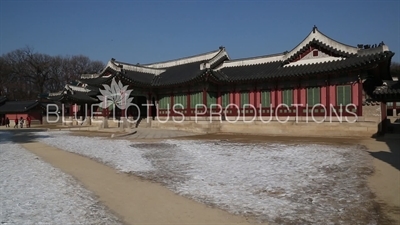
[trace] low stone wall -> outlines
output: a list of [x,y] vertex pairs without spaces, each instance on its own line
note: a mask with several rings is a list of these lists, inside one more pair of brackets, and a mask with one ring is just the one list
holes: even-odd
[[177,123],[173,121],[162,122],[155,120],[150,124],[152,128],[183,130],[195,132],[210,133],[219,133],[253,134],[276,135],[283,136],[332,137],[370,137],[378,131],[378,124],[375,122],[357,122],[353,123],[333,121],[320,123],[300,121],[289,121],[285,123],[281,123],[275,120],[267,123],[260,121],[246,122],[240,121],[233,123],[225,121],[191,121],[187,120],[180,123]]
[[[89,117],[84,120],[80,117],[76,118],[68,116],[64,117],[57,117],[53,116],[55,117],[43,117],[43,124],[54,124],[68,126],[89,126],[103,128],[116,128],[121,127],[122,122],[121,120],[117,120],[109,119],[106,120],[102,117],[89,118]],[[124,128],[131,128],[135,127],[136,123],[137,122],[132,119],[131,117],[127,119],[132,122],[125,122]]]
[[[340,119],[335,117],[331,119],[325,119],[325,122],[321,122],[325,118],[319,117],[312,118],[302,117],[294,118],[280,117],[276,118],[264,117],[251,121],[251,118],[240,117],[236,118],[225,117],[223,122],[220,118],[198,117],[197,120],[193,117],[188,117],[183,120],[169,120],[161,117],[154,120],[143,119],[140,123],[138,127],[147,127],[165,129],[180,130],[203,133],[224,133],[278,135],[281,136],[307,136],[340,137],[370,137],[378,131],[378,122],[372,121],[368,121],[363,117],[359,117],[356,122],[354,117],[344,118]],[[127,122],[121,127],[121,124],[111,119],[105,120],[101,117],[85,120],[82,124],[82,120],[73,120],[69,117],[62,121],[57,121],[57,123],[67,126],[89,126],[102,128],[136,128],[136,123]],[[133,121],[132,117],[127,119]]]

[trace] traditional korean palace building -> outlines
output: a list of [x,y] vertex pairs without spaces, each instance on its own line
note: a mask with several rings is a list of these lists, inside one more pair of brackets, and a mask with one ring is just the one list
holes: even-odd
[[[276,54],[242,59],[231,59],[223,46],[217,50],[193,56],[169,61],[146,64],[129,64],[112,59],[101,72],[94,74],[83,74],[75,84],[67,84],[64,90],[57,93],[49,93],[48,100],[66,102],[70,116],[76,114],[84,117],[90,115],[90,110],[84,113],[84,105],[99,103],[100,89],[104,89],[103,84],[110,85],[113,79],[132,90],[133,103],[140,105],[145,103],[155,105],[150,107],[128,108],[127,111],[116,109],[114,113],[111,108],[103,110],[99,108],[94,110],[101,112],[103,116],[117,115],[140,116],[144,118],[171,120],[174,116],[178,117],[184,115],[184,121],[193,121],[203,117],[206,121],[233,120],[232,118],[250,118],[257,116],[254,123],[273,114],[274,118],[299,117],[301,121],[312,113],[315,117],[323,117],[330,114],[356,117],[358,122],[378,121],[380,117],[375,107],[365,104],[377,87],[385,80],[392,80],[389,70],[393,54],[383,42],[376,45],[359,45],[355,47],[341,43],[327,36],[314,27],[307,37],[291,50]],[[161,122],[153,122],[155,127],[161,126]],[[222,107],[222,116],[217,115],[221,110],[217,104]],[[177,103],[179,107],[172,108]]]

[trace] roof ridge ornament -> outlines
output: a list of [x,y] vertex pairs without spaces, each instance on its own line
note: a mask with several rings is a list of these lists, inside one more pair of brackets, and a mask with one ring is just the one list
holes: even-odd
[[314,24],[312,31],[314,34],[317,29],[317,26],[315,25]]

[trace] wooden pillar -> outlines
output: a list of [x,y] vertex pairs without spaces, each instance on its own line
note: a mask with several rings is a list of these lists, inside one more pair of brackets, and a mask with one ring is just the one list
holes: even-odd
[[234,101],[236,105],[240,108],[244,107],[240,104],[242,104],[240,101],[240,93],[237,87],[235,87],[234,97],[235,99]]
[[152,97],[151,94],[148,94],[147,99],[147,118],[151,118],[152,116],[152,107],[154,107],[150,105],[152,104],[151,97]]
[[[298,98],[299,92],[299,87],[295,87],[293,90],[293,103],[295,104],[299,104]],[[291,107],[290,105],[289,107]]]
[[171,115],[173,115],[173,110],[172,110],[174,103],[174,94],[172,91],[170,94],[170,104],[169,109],[167,105],[167,107],[169,112],[167,112]]
[[359,104],[359,83],[357,82],[352,85],[351,86],[351,91],[352,103],[356,105],[357,107]]
[[326,108],[327,104],[327,89],[326,91],[327,87],[326,86],[322,86],[320,89],[321,102],[322,106],[323,104]]
[[277,105],[284,103],[282,101],[282,90],[278,89],[280,90],[276,90],[276,101]]
[[158,95],[155,99],[156,114],[155,116],[158,117],[159,113],[159,101],[158,97],[159,99]]
[[127,109],[126,108],[122,108],[124,109],[121,109],[121,116],[119,117],[123,118],[126,118],[127,117],[126,113]]
[[358,86],[358,104],[357,106],[358,116],[362,116],[363,114],[363,96],[362,81],[360,78],[358,81],[359,85]]
[[333,104],[331,105],[336,106],[336,86],[334,85],[329,85],[329,100],[330,104]]
[[380,128],[379,132],[383,134],[386,132],[386,128],[387,124],[386,125],[387,113],[387,107],[386,102],[381,102],[380,107],[381,105],[381,122],[379,128]]
[[277,106],[276,93],[276,89],[272,89],[271,92],[271,103],[272,107],[276,107]]
[[221,93],[220,86],[217,86],[217,104],[221,106],[222,104],[222,98]]
[[256,111],[255,115],[259,116],[260,115],[260,111],[261,105],[260,107],[261,101],[261,93],[260,88],[257,87],[257,85],[255,85],[255,95],[254,99]]
[[256,107],[256,86],[253,86],[255,87],[251,90],[250,91],[249,96],[250,94],[249,99],[250,97],[249,102],[250,104]]
[[203,104],[207,106],[207,91],[204,87],[203,90]]
[[64,113],[66,113],[66,107],[65,103],[62,103],[61,106],[61,113],[63,114],[61,114],[64,120],[65,116],[68,116]]
[[326,104],[327,115],[331,115],[330,108],[331,110],[330,105],[331,104],[330,97],[329,78],[326,81],[326,102],[327,106]]
[[79,112],[81,113],[79,113],[82,118],[83,121],[86,117],[86,109],[85,111],[86,107],[85,109],[86,104],[84,103],[79,105],[80,109]]
[[300,100],[299,104],[303,104],[304,108],[306,106],[307,102],[306,88],[305,87],[301,87],[300,90]]
[[191,106],[191,100],[190,96],[191,98],[191,92],[189,87],[187,94],[187,113],[186,113],[189,117],[191,114],[191,109],[192,111]]
[[235,104],[235,97],[234,92],[235,94],[235,90],[233,87],[232,91],[229,92],[229,104]]
[[86,104],[86,108],[87,106],[86,111],[86,118],[89,117],[91,118],[92,111],[91,113],[92,104]]

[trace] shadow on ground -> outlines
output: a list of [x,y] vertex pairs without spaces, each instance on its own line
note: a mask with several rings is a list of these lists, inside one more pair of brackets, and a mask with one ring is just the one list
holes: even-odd
[[377,149],[374,151],[368,151],[370,155],[380,160],[389,164],[398,170],[400,170],[400,133],[395,132],[397,133],[393,133],[382,135],[374,135],[373,137],[376,141],[383,142],[388,146],[389,150],[390,151],[385,151]]
[[42,129],[36,128],[38,129],[12,129],[0,130],[0,144],[5,142],[12,141],[16,143],[27,143],[34,142],[39,138],[45,138],[50,137],[44,133],[42,133],[48,129]]

